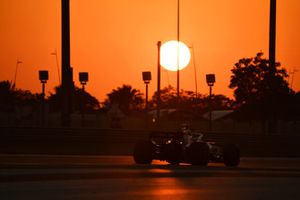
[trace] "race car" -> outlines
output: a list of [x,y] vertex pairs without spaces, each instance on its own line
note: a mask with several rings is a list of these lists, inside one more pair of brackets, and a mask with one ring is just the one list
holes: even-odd
[[234,167],[239,165],[240,161],[240,154],[239,150],[237,146],[233,144],[220,144],[213,142],[204,141],[203,138],[204,135],[198,131],[193,131],[185,126],[184,128],[177,132],[152,132],[147,140],[138,141],[134,148],[133,155],[134,161],[138,164],[151,164],[153,160],[158,159],[156,160],[166,161],[173,165],[177,165],[181,163],[188,163],[194,165],[206,166],[210,162],[223,162],[225,166],[229,166]]

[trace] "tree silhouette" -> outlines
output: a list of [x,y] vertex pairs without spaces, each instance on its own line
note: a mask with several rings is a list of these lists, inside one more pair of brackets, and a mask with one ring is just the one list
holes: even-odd
[[253,58],[244,58],[239,60],[231,70],[233,74],[231,77],[229,88],[234,89],[234,94],[236,102],[242,114],[245,118],[252,119],[275,120],[279,117],[283,110],[286,110],[287,101],[293,93],[289,87],[287,81],[285,80],[288,75],[285,69],[281,67],[280,63],[276,63],[275,69],[270,68],[269,60],[263,58],[263,53],[259,53]]
[[0,110],[3,111],[8,112],[12,112],[13,110],[13,104],[15,100],[15,97],[12,85],[9,81],[1,81],[0,84]]
[[[209,96],[200,94],[196,95],[196,93],[192,91],[181,90],[180,92],[179,109],[182,110],[189,110],[193,112],[202,113],[206,112],[209,110],[209,106],[210,102]],[[161,108],[166,108],[164,109],[171,108],[178,108],[177,103],[178,103],[177,98],[177,92],[175,88],[169,85],[170,86],[164,87],[161,91]],[[231,109],[234,101],[225,96],[220,94],[217,95],[212,95],[211,104],[213,110],[224,110]],[[152,98],[152,103],[151,101],[152,106],[156,106],[157,102],[157,92],[155,92]]]
[[229,87],[234,90],[234,94],[236,101],[239,105],[256,103],[260,101],[261,102],[276,101],[277,98],[281,99],[285,97],[290,94],[290,90],[287,81],[284,79],[288,76],[285,69],[280,67],[280,63],[276,63],[275,70],[274,74],[269,64],[269,60],[263,58],[263,53],[259,53],[253,58],[245,58],[241,59],[237,62],[232,70],[233,76],[232,74]]
[[33,94],[28,90],[17,89],[16,91],[10,81],[1,81],[0,84],[0,109],[1,111],[10,112],[14,112],[14,107],[17,106],[23,106],[25,105],[36,106],[39,100],[39,94]]
[[[176,108],[177,100],[177,92],[175,88],[170,85],[166,87],[165,87],[160,90],[160,107],[163,108]],[[151,103],[150,103],[152,107],[155,106],[156,108],[157,104],[157,90],[152,97],[152,99]]]
[[[100,109],[100,105],[98,100],[93,96],[86,91],[83,92],[81,88],[75,87],[74,89],[72,101],[73,106],[72,106],[74,111],[79,111],[82,109],[82,105],[84,106],[83,108],[85,112],[90,113],[96,111]],[[50,107],[51,112],[56,112],[61,110],[62,96],[62,90],[61,86],[55,87],[55,92],[50,94],[49,98],[48,96],[48,100]]]
[[[226,95],[218,94],[213,94],[211,98],[211,109],[214,110],[226,110],[233,109],[234,105],[234,101],[228,97],[224,96]],[[205,96],[202,101],[205,106],[205,109],[209,109],[207,107],[209,104],[209,96]]]
[[107,94],[108,100],[107,98],[105,102],[106,106],[111,106],[114,104],[118,104],[120,109],[126,114],[128,114],[132,111],[134,110],[138,110],[142,109],[143,103],[142,93],[139,90],[132,88],[132,86],[124,84],[122,87],[118,87],[117,89],[113,89],[112,92],[111,92]]

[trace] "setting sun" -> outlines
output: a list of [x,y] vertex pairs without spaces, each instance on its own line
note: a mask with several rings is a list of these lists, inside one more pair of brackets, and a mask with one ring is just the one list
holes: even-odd
[[[165,43],[161,46],[161,57],[160,64],[166,69],[172,71],[177,71],[177,70],[179,66],[179,71],[186,67],[189,63],[190,59],[190,53],[189,49],[184,43],[180,41],[173,40]],[[179,59],[178,57],[179,54]]]

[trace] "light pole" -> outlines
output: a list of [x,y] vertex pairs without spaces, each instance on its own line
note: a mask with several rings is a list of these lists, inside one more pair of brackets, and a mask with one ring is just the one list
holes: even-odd
[[[271,74],[270,84],[272,85],[276,85],[275,75],[276,73],[276,6],[276,0],[270,0],[270,14],[269,35],[269,66]],[[270,111],[270,116],[268,124],[268,129],[269,133],[273,132],[277,132],[277,110],[275,101],[271,101],[269,105],[268,104]],[[272,89],[271,94],[272,96],[276,96],[276,89]]]
[[157,120],[157,127],[159,126],[160,114],[160,100],[161,102],[160,95],[160,86],[161,72],[160,55],[161,45],[161,41],[158,41],[157,45],[158,49],[158,55],[157,72],[157,110],[156,114]]
[[195,96],[197,100],[198,95],[198,91],[197,76],[197,72],[196,65],[195,56],[194,47],[192,46],[188,47],[190,48],[192,52],[192,56],[194,71],[195,85]]
[[212,131],[212,107],[211,103],[212,105],[211,99],[212,101],[212,88],[215,82],[215,74],[207,74],[206,77],[206,81],[209,87],[209,131]]
[[61,81],[59,68],[59,64],[58,59],[57,51],[55,48],[55,51],[50,54],[56,57],[57,72],[58,72],[59,85],[61,85]]
[[270,0],[270,19],[269,36],[269,59],[271,71],[273,74],[274,76],[276,69],[276,65],[275,67],[276,59],[276,0]]
[[80,72],[79,75],[79,79],[80,83],[82,86],[82,95],[81,99],[82,97],[81,102],[81,112],[82,126],[84,126],[84,119],[85,115],[84,117],[85,112],[84,107],[85,109],[85,100],[84,96],[85,90],[85,86],[88,81],[88,72]]
[[15,76],[14,78],[13,89],[17,88],[16,87],[16,83],[17,77],[18,68],[19,64],[22,64],[23,62],[21,60],[17,59],[16,65]]
[[180,0],[177,0],[177,39],[178,43],[177,52],[177,108],[179,108],[180,94],[180,72],[179,65],[180,61],[179,56],[179,49],[180,33]]
[[177,40],[178,44],[177,49],[177,105],[176,103],[177,111],[177,119],[179,123],[180,121],[180,110],[179,112],[180,106],[180,71],[179,67],[180,63],[180,55],[179,57],[180,50],[179,46],[180,38],[180,0],[177,0]]
[[44,126],[45,124],[45,84],[47,83],[48,77],[48,71],[46,70],[40,70],[39,73],[39,80],[41,81],[42,85],[41,103],[41,125]]
[[146,120],[145,125],[147,129],[148,127],[148,84],[150,83],[151,79],[151,72],[149,71],[145,71],[147,72],[142,72],[142,74],[143,80],[146,86],[146,92],[145,107],[145,122]]
[[[292,70],[289,74],[293,75],[291,76],[291,80],[290,87],[292,90],[293,88],[294,77],[295,73],[299,71],[297,68],[294,68],[293,71]],[[289,84],[289,81],[288,82]]]
[[62,78],[61,82],[62,88],[62,100],[61,121],[61,125],[65,127],[69,127],[70,125],[71,120],[72,104],[73,82],[73,73],[72,69],[70,65],[70,11],[69,0],[61,0],[61,9],[62,13],[61,16],[62,22],[61,20],[62,36],[62,54],[61,58],[62,60],[61,65],[62,74],[61,72]]

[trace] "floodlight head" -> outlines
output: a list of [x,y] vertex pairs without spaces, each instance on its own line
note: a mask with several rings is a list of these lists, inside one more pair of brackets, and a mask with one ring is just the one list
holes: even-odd
[[46,70],[40,70],[39,73],[39,79],[41,82],[42,83],[46,83],[48,79],[48,71]]
[[88,81],[88,72],[79,72],[79,80],[82,85],[85,85]]
[[142,72],[143,80],[145,84],[149,84],[151,80],[151,72],[149,71],[145,71],[147,72]]
[[213,86],[215,82],[215,74],[207,74],[206,77],[206,81],[208,85],[209,86]]

